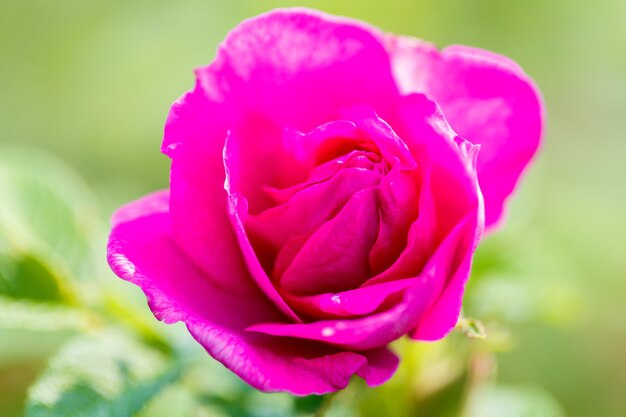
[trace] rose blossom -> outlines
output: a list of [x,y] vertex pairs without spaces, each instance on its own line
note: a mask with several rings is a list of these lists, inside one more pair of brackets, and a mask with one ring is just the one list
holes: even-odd
[[386,34],[363,23],[303,9],[276,10],[243,22],[225,38],[213,63],[196,71],[197,85],[174,104],[166,124],[162,151],[172,159],[170,189],[151,194],[120,209],[114,216],[108,251],[109,264],[118,276],[141,286],[156,317],[167,323],[183,321],[193,336],[210,354],[254,387],[266,391],[287,391],[299,395],[327,393],[345,387],[354,373],[373,386],[385,382],[394,372],[399,361],[386,345],[404,335],[419,340],[436,340],[445,336],[456,324],[473,253],[484,229],[500,221],[504,202],[538,147],[542,122],[541,105],[534,84],[514,62],[497,54],[458,45],[439,51],[423,41]]

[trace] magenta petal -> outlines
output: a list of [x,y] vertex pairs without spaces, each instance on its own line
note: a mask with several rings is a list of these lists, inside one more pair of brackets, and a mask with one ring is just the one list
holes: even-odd
[[214,63],[196,71],[207,96],[216,101],[228,100],[234,114],[258,111],[273,120],[302,131],[308,131],[330,120],[337,120],[342,107],[365,103],[370,104],[378,114],[385,115],[389,113],[397,96],[397,88],[392,76],[389,56],[383,45],[384,35],[377,29],[360,22],[305,9],[284,9],[257,16],[242,23],[230,33],[221,45]]
[[[377,274],[367,281],[366,286],[400,279],[417,274],[424,267],[426,260],[435,252],[438,242],[439,229],[438,225],[439,221],[436,210],[435,196],[431,179],[432,169],[423,169],[423,174],[418,204],[418,218],[409,227],[405,243],[400,254],[389,267],[382,271],[376,270]],[[386,232],[381,236],[387,236]]]
[[360,370],[355,371],[357,375],[365,380],[368,386],[373,387],[379,386],[389,380],[397,368],[399,363],[399,358],[388,349],[390,348],[381,348],[359,353],[359,355],[363,355],[367,360],[367,366],[362,366]]
[[[257,213],[273,205],[272,198],[262,189],[268,185],[283,187],[302,180],[306,177],[307,171],[301,168],[299,164],[293,162],[283,151],[281,137],[284,131],[280,126],[259,114],[247,114],[236,121],[229,131],[228,135],[237,139],[237,190],[245,196],[248,201],[250,212]],[[289,177],[284,175],[285,170],[291,173]]]
[[[340,351],[310,342],[294,340],[287,343],[279,338],[269,337],[248,331],[232,335],[224,333],[210,324],[195,322],[187,325],[194,338],[215,358],[224,364],[255,388],[268,392],[284,391],[297,395],[325,394],[343,389],[348,385],[352,376],[356,374],[365,380],[368,385],[372,387],[383,384],[395,373],[399,362],[398,357],[387,348],[374,349],[364,352]],[[237,358],[233,361],[232,354],[240,349],[246,358]]]
[[287,291],[298,294],[310,294],[344,290],[358,286],[369,277],[369,251],[376,238],[378,226],[377,189],[369,188],[356,193],[333,219],[325,223],[309,237],[280,278],[280,285]]
[[[408,328],[413,329],[411,337],[421,340],[437,340],[448,334],[455,326],[460,312],[465,284],[469,277],[471,261],[477,238],[479,217],[476,210],[468,213],[451,232],[437,249],[418,277],[370,285],[342,293],[303,297],[289,297],[295,301],[294,305],[315,317],[322,315],[348,318],[350,314],[369,314],[359,319],[326,320],[303,324],[265,323],[253,326],[249,329],[267,334],[325,341],[330,344],[352,349],[365,349],[392,341],[406,333]],[[373,312],[386,303],[391,303],[393,307],[381,312]],[[395,302],[399,294],[403,294],[401,301]]]
[[259,287],[268,298],[288,317],[292,320],[297,322],[301,321],[297,314],[290,308],[277,291],[261,264],[250,242],[246,231],[244,227],[244,221],[248,215],[248,209],[247,200],[237,189],[240,179],[239,177],[241,164],[239,159],[240,151],[236,136],[230,135],[226,141],[223,152],[223,160],[226,177],[224,187],[228,194],[228,214],[246,264],[251,275]]
[[429,341],[439,340],[447,335],[456,326],[461,309],[465,286],[469,278],[472,257],[477,240],[477,217],[475,213],[470,213],[450,234],[438,249],[436,253],[429,261],[425,269],[437,269],[438,278],[434,280],[435,293],[440,294],[425,313],[416,328],[410,335],[413,339]]
[[402,299],[403,294],[406,289],[414,286],[418,278],[406,278],[404,279],[381,283],[376,285],[365,286],[338,293],[328,293],[305,296],[299,296],[285,292],[284,296],[295,309],[310,317],[318,319],[353,318],[367,315],[383,309],[387,306],[398,304]]
[[482,145],[477,164],[480,186],[485,200],[486,222],[488,226],[494,225],[501,217],[504,201],[514,189],[525,167],[529,164],[539,145],[542,131],[543,111],[540,95],[532,80],[510,59],[488,51],[461,46],[449,47],[440,52],[432,45],[408,38],[390,37],[389,47],[393,62],[396,79],[403,93],[421,92],[433,99],[442,109],[445,116],[454,130],[472,143]]
[[208,101],[201,90],[196,89],[186,94],[173,105],[166,124],[162,151],[172,159],[170,186],[170,208],[173,234],[179,248],[198,266],[204,271],[209,273],[217,268],[228,269],[228,274],[238,276],[246,274],[245,266],[234,234],[227,215],[227,197],[224,188],[224,169],[221,155],[226,136],[226,132],[223,108],[219,105]]
[[415,327],[432,298],[432,284],[436,281],[436,277],[428,276],[435,271],[433,269],[429,274],[413,279],[411,287],[405,290],[401,301],[388,310],[372,314],[362,318],[339,320],[325,320],[302,324],[268,322],[251,326],[247,330],[270,335],[315,340],[348,349],[367,350],[384,346],[402,336]]
[[477,239],[482,235],[484,211],[481,193],[477,183],[475,166],[478,147],[471,144],[456,136],[435,104],[419,93],[402,98],[398,113],[399,127],[408,143],[421,170],[422,175],[417,219],[409,228],[406,247],[392,265],[386,270],[368,280],[366,286],[419,274],[425,263],[445,237],[470,213],[474,214]]
[[[379,230],[377,239],[370,252],[370,265],[372,275],[376,275],[391,265],[398,257],[406,246],[407,240],[407,232],[416,219],[419,211],[420,183],[417,170],[402,170],[397,164],[389,173],[382,178],[379,188]],[[424,252],[425,248],[420,246],[419,251]]]
[[373,171],[355,168],[348,168],[341,171],[328,180],[312,185],[296,194],[285,203],[267,210],[256,216],[250,216],[245,224],[249,230],[264,241],[269,242],[278,247],[282,246],[292,237],[307,233],[335,215],[338,210],[358,191],[377,185],[381,176]]
[[[362,135],[354,123],[344,120],[339,120],[326,123],[307,133],[302,133],[293,129],[285,128],[282,135],[281,152],[281,158],[274,154],[275,160],[262,166],[269,169],[276,169],[278,174],[274,180],[275,184],[269,185],[265,184],[261,189],[267,194],[271,196],[276,203],[281,204],[285,203],[298,192],[322,182],[330,178],[340,170],[348,167],[355,168],[372,168],[375,163],[370,160],[366,161],[368,153],[364,151],[353,151],[324,162],[320,164],[320,146],[327,142],[331,143],[344,139],[350,139],[358,143]],[[283,182],[293,183],[287,186],[279,184]],[[355,159],[359,160],[363,163],[355,163]],[[302,172],[306,173],[303,177]]]
[[394,131],[392,127],[375,113],[370,106],[361,105],[352,107],[344,110],[344,114],[351,120],[377,145],[380,150],[382,156],[389,161],[397,160],[401,168],[406,169],[415,168],[417,165],[411,154],[406,144]]
[[[108,252],[109,264],[117,275],[138,285],[146,292],[151,307],[156,316],[167,323],[185,320],[188,315],[201,316],[208,311],[216,310],[213,314],[218,313],[221,298],[213,300],[214,286],[218,285],[223,292],[231,297],[256,298],[257,300],[250,304],[250,310],[262,317],[272,317],[280,321],[281,316],[261,293],[247,273],[234,274],[227,262],[216,263],[210,273],[203,271],[187,258],[175,242],[172,230],[172,222],[169,210],[169,194],[166,190],[146,196],[119,209],[113,217],[113,229],[109,239]],[[236,314],[226,318],[229,309],[224,309],[221,315],[225,319],[240,326],[254,322]]]
[[322,394],[345,388],[353,374],[361,376],[371,386],[379,385],[391,377],[397,367],[398,358],[385,348],[356,353],[342,351],[307,341],[292,341],[288,343],[276,338],[245,331],[245,328],[264,320],[281,320],[282,315],[264,296],[248,276],[229,275],[227,269],[216,269],[209,275],[196,267],[178,248],[173,238],[168,210],[168,192],[159,192],[143,198],[122,208],[116,213],[108,247],[108,262],[118,276],[136,284],[143,290],[156,317],[168,323],[184,321],[191,333],[210,354],[254,387],[264,391],[285,391],[298,395]]

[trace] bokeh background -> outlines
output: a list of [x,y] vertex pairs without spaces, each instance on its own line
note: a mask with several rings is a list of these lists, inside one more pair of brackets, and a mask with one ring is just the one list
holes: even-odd
[[[488,333],[490,366],[501,389],[490,410],[478,413],[481,417],[534,416],[613,417],[626,416],[626,138],[623,127],[626,113],[626,2],[621,0],[534,0],[518,1],[484,0],[292,1],[110,0],[1,0],[0,5],[0,169],[0,255],[0,270],[20,253],[11,273],[32,288],[39,270],[50,269],[62,294],[67,274],[82,283],[97,282],[86,295],[109,294],[103,303],[123,317],[130,300],[140,316],[147,309],[137,290],[116,282],[105,266],[106,221],[116,206],[168,184],[169,162],[158,150],[169,105],[193,84],[192,68],[209,63],[221,38],[242,19],[276,7],[307,6],[368,21],[387,31],[420,37],[442,46],[458,43],[489,49],[512,57],[536,80],[545,97],[548,125],[539,159],[525,178],[509,210],[508,224],[480,248],[464,312],[483,321]],[[46,363],[81,327],[80,317],[43,309],[20,316],[27,305],[5,299],[0,305],[0,416],[20,416],[28,387],[42,372]],[[373,404],[395,402],[390,388],[367,400]],[[164,326],[147,319],[143,326],[159,333]],[[516,414],[525,401],[540,403]],[[90,263],[81,265],[85,253],[94,254]],[[449,410],[434,415],[457,415]]]

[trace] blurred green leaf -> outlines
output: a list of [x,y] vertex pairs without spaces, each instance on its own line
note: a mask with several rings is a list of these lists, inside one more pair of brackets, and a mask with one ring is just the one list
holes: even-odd
[[469,417],[564,417],[565,415],[560,405],[545,391],[537,387],[521,387],[501,385],[494,386],[486,386],[477,392],[472,400],[472,406],[468,414]]
[[296,397],[294,401],[294,407],[296,411],[306,414],[311,414],[319,410],[324,402],[324,396],[316,395],[310,395],[303,397]]
[[[216,415],[232,417],[292,417],[299,414],[294,414],[294,398],[287,394],[276,393],[268,394],[255,390],[230,373],[219,364],[212,364],[217,365],[221,370],[214,366],[202,368],[206,370],[211,369],[208,374],[204,374],[204,380],[212,380],[207,386],[198,386],[198,377],[192,373],[186,380],[197,404],[196,408],[201,409],[204,414],[212,416]],[[213,389],[213,387],[226,384],[226,389],[222,388]],[[202,360],[199,362],[207,362]]]
[[[290,394],[282,393],[266,393],[258,391],[247,384],[220,363],[209,356],[204,349],[194,342],[187,346],[184,341],[192,341],[184,326],[173,326],[176,350],[180,356],[193,361],[193,366],[187,367],[180,380],[151,401],[145,409],[140,412],[139,417],[168,417],[174,415],[184,415],[202,417],[299,417],[309,416],[318,409],[304,410],[294,404],[299,400]],[[174,409],[168,401],[178,401],[179,407]]]
[[9,254],[0,252],[0,296],[10,297],[16,299],[25,299],[39,301],[51,301],[56,302],[71,299],[71,295],[61,277],[57,274],[46,264],[36,257],[31,254]]
[[200,407],[190,391],[179,381],[168,386],[150,401],[146,405],[137,415],[137,417],[164,417],[183,416],[206,417],[222,417],[223,414],[198,413]]
[[88,329],[96,324],[98,319],[95,315],[86,311],[48,303],[41,303],[21,300],[17,301],[4,297],[0,296],[0,329],[14,329],[34,331],[44,331],[48,332],[66,330],[84,330]]
[[51,362],[41,377],[30,389],[25,413],[26,417],[129,417],[138,411],[167,385],[179,376],[182,364],[117,332],[106,332],[78,338],[65,347]]
[[549,237],[537,231],[508,229],[487,238],[478,248],[463,307],[469,314],[479,317],[486,322],[493,320],[510,324],[541,320],[559,325],[575,323],[583,309],[583,300],[579,286],[580,274]]
[[[458,417],[458,412],[461,405],[463,392],[467,378],[467,363],[472,352],[482,341],[469,339],[460,332],[452,332],[446,339],[435,343],[420,343],[404,338],[394,342],[393,349],[401,358],[399,368],[392,378],[382,386],[374,388],[369,387],[361,380],[352,381],[349,392],[338,396],[330,410],[340,409],[343,401],[350,403],[343,408],[356,409],[355,415],[366,417],[388,416],[401,417]],[[346,415],[343,410],[337,415]],[[348,393],[354,396],[351,400]]]
[[22,363],[30,366],[34,363],[41,363],[52,354],[59,350],[63,345],[76,336],[75,330],[52,331],[52,332],[0,327],[0,370],[5,367]]
[[39,258],[44,258],[58,274],[79,276],[91,271],[93,259],[95,238],[100,227],[91,193],[76,174],[56,159],[43,153],[30,150],[2,147],[0,151],[0,187],[3,197],[0,209],[0,234],[3,238],[4,249],[20,253],[36,253]]
[[255,390],[249,390],[246,402],[248,415],[251,417],[293,417],[296,415],[293,410],[293,401],[294,397],[288,394],[280,393],[265,393]]

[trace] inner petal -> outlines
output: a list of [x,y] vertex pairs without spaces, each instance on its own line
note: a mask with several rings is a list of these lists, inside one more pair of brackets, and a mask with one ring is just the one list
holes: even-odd
[[335,292],[357,287],[370,277],[369,252],[376,239],[378,231],[378,200],[376,188],[368,188],[355,194],[336,217],[325,223],[308,238],[289,266],[279,278],[280,287],[295,294],[312,294],[326,292]]
[[379,213],[380,217],[378,237],[370,252],[370,266],[374,275],[383,271],[393,264],[406,246],[409,227],[414,223],[418,216],[419,210],[420,176],[418,170],[405,170],[396,165],[389,173],[382,178],[379,188]]
[[380,157],[376,154],[362,151],[352,151],[352,152],[313,168],[306,181],[286,188],[278,188],[270,186],[265,186],[264,191],[274,199],[277,204],[284,204],[297,193],[307,188],[324,182],[330,179],[342,169],[355,168],[361,168],[365,170],[375,171],[377,165],[380,161]]
[[[279,181],[266,182],[261,189],[273,204],[258,212],[251,213],[245,220],[246,233],[261,265],[280,293],[296,296],[338,292],[356,288],[391,265],[404,248],[409,227],[417,217],[420,181],[419,168],[402,139],[369,108],[345,112],[352,115],[354,121],[340,120],[323,125],[306,134],[288,129],[283,130],[281,148],[289,163],[282,163],[278,170],[282,172]],[[289,164],[297,166],[299,174],[291,178]]]
[[328,180],[312,185],[296,193],[285,203],[267,210],[257,215],[248,217],[246,224],[247,231],[258,241],[277,249],[284,245],[289,239],[309,232],[337,214],[350,198],[358,191],[375,186],[380,182],[380,176],[377,172],[361,168],[347,168],[339,172]]

